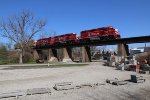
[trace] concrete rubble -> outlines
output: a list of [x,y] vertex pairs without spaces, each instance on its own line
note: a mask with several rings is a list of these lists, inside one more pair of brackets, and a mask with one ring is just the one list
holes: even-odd
[[62,62],[69,63],[75,63],[70,59],[72,58],[64,58]]
[[87,87],[92,87],[102,85],[106,85],[103,83],[93,83],[95,84],[90,83],[86,83],[78,85],[74,84],[71,82],[63,82],[61,83],[56,83],[54,87],[53,88],[58,91],[66,90],[77,89]]
[[73,82],[63,82],[61,83],[56,83],[54,87],[53,88],[58,91],[66,90],[75,89],[79,88],[80,87],[75,87],[77,86],[73,85]]
[[20,96],[24,96],[25,94],[26,96],[25,91],[13,91],[15,92],[5,93],[0,93],[0,99],[5,98],[15,97],[18,98]]
[[118,85],[116,86],[120,85],[124,85],[129,83],[128,82],[138,83],[142,83],[146,81],[147,80],[142,77],[144,76],[132,75],[131,74],[131,79],[129,80],[120,80],[116,78],[112,80],[106,79],[106,83],[107,83],[114,85]]
[[95,85],[96,84],[86,83],[85,84],[81,84],[78,86],[76,86],[82,88],[85,87],[94,87]]
[[19,91],[21,90],[7,93],[0,93],[0,99],[5,98],[15,97],[18,98],[20,96],[35,95],[36,94],[43,94],[47,93],[50,94],[51,93],[51,89],[49,88],[32,88],[34,89],[29,89],[21,91]]
[[49,88],[34,88],[32,89],[27,89],[26,94],[27,95],[42,94],[46,93],[50,94],[51,93],[51,89]]
[[124,70],[125,68],[125,67],[124,63],[121,64],[116,66],[116,68],[120,70]]
[[51,57],[48,62],[54,63],[55,61],[55,63],[59,61],[58,60],[56,57]]
[[[127,56],[125,59],[125,57],[121,57],[112,55],[109,60],[106,60],[108,61],[104,64],[107,66],[115,67],[119,70],[123,70],[121,71],[125,70],[129,71],[133,71],[144,74],[150,74],[150,66],[147,64],[140,62],[137,61],[135,56],[133,56],[133,57],[129,59],[129,57],[127,60]],[[144,62],[144,59],[143,60]]]
[[142,66],[142,70],[138,71],[142,74],[150,74],[150,66],[147,64],[143,64]]
[[[10,78],[2,77],[1,80],[1,88],[0,99],[7,99],[5,100],[16,98],[20,100],[23,98],[23,100],[32,100],[43,99],[48,100],[52,98],[52,100],[56,97],[59,100],[59,99],[64,97],[64,99],[62,100],[66,100],[66,98],[68,98],[68,100],[72,100],[72,97],[68,97],[69,96],[73,94],[74,95],[75,93],[75,97],[80,94],[82,95],[86,95],[82,93],[88,92],[86,93],[90,92],[87,90],[91,90],[93,94],[92,95],[96,94],[97,95],[101,94],[101,92],[103,93],[104,97],[113,92],[115,94],[114,97],[116,97],[116,94],[120,93],[123,94],[124,92],[133,93],[133,91],[137,91],[141,89],[141,87],[144,87],[144,89],[148,89],[146,88],[149,87],[149,75],[138,76],[138,73],[137,75],[133,75],[131,74],[135,74],[135,72],[123,71],[125,72],[114,70],[114,68],[106,67],[102,66],[100,69],[99,65],[94,63],[96,65],[97,65],[95,70],[93,70],[93,64],[91,68],[90,66],[85,72],[85,68],[82,67],[82,71],[80,67],[79,71],[77,66],[73,70],[67,69],[68,68],[62,70],[62,69],[37,69],[36,72],[39,70],[38,74],[35,74],[35,71],[31,70],[29,70],[32,75],[36,76],[36,80],[42,79],[40,80],[42,81],[33,81],[33,79],[28,80],[27,83],[30,83],[35,82],[30,87],[23,85],[24,81],[20,82],[20,81],[15,85],[11,83],[14,81],[10,81],[10,79],[15,80],[15,78],[12,78],[13,73],[6,73],[6,75],[10,74]],[[50,76],[54,75],[55,75],[56,72],[60,76],[58,79],[54,80],[54,78],[58,78],[56,76],[51,80],[50,81]],[[14,76],[19,75],[15,73],[18,72],[20,71],[16,70],[12,70],[15,72]],[[51,73],[49,76],[45,76],[50,72],[46,70],[51,70]],[[33,85],[36,84],[40,84],[40,82],[43,82],[43,84],[35,86]],[[41,75],[41,73],[44,73],[44,75],[37,78],[38,75]],[[22,77],[27,79],[31,77],[31,74],[30,76]],[[14,86],[15,87],[19,86],[18,87],[18,88],[13,89],[9,89]],[[20,72],[20,74],[21,76],[23,72],[29,72],[25,70],[25,71]],[[54,83],[56,82],[61,79],[61,83]],[[88,79],[82,81],[82,78],[86,78]],[[52,72],[55,70],[60,70],[53,73]],[[132,75],[131,79],[131,81],[129,78],[130,76],[128,75]],[[43,86],[48,88],[37,88],[39,87],[43,87]],[[81,71],[82,74],[76,73],[80,71]],[[1,76],[5,75],[2,71]],[[69,80],[74,82],[66,82],[66,80],[68,81]],[[89,75],[88,77],[92,76],[94,77],[89,78],[86,76]],[[64,73],[65,72],[67,72],[70,71],[68,74]],[[79,98],[75,98],[75,100],[79,100]],[[75,75],[71,73],[76,72]],[[23,88],[19,88],[23,86],[21,85],[25,86]],[[67,95],[63,96],[65,92]],[[25,74],[29,76],[29,73]],[[96,74],[98,78],[95,78]],[[102,83],[101,81],[102,79],[104,83]],[[146,83],[145,81],[144,77],[145,79],[146,77]],[[123,80],[125,79],[129,79],[129,80]],[[87,73],[88,74],[83,74],[83,73]],[[21,91],[16,91],[16,90],[20,90]],[[93,91],[95,91],[96,90],[95,94]],[[116,79],[112,78],[116,77]],[[96,82],[99,80],[100,82]],[[83,100],[86,98],[82,98]],[[107,91],[104,90],[108,89],[107,90]],[[96,93],[100,92],[99,93],[99,94]],[[103,64],[102,62],[101,65]],[[62,75],[67,75],[65,76]],[[108,78],[107,80],[105,79]],[[105,84],[108,83],[110,84]],[[147,87],[144,86],[146,85]],[[5,88],[8,87],[7,89]],[[5,91],[3,90],[6,89]],[[126,89],[125,91],[123,90]],[[118,96],[121,94],[117,95]],[[101,97],[96,97],[99,98]],[[36,99],[31,99],[34,98]]]
[[[5,98],[15,97],[18,98],[20,96],[34,95],[37,94],[51,94],[52,92],[51,93],[51,88],[32,88],[34,89],[29,89],[22,91],[16,91],[8,93],[0,93],[0,99]],[[78,89],[88,87],[94,87],[102,85],[105,85],[105,83],[87,83],[76,85],[78,84],[73,84],[73,82],[63,82],[59,83],[56,83],[54,87],[52,88],[57,91],[69,90],[74,89]],[[125,80],[120,80],[116,78],[112,80],[106,79],[106,83],[107,83],[118,86],[120,85],[124,85],[128,84],[129,81]],[[145,78],[144,80],[143,76],[131,75],[131,79],[130,82],[139,83],[141,83],[145,82]]]
[[[15,97],[18,98],[20,96],[34,95],[39,94],[51,94],[52,93],[50,88],[32,88],[34,89],[29,89],[22,91],[17,91],[6,93],[0,93],[0,99],[5,98]],[[69,90],[74,89],[78,89],[86,87],[93,87],[102,85],[106,85],[103,83],[93,83],[95,84],[90,83],[86,83],[78,85],[73,84],[73,82],[63,82],[61,83],[56,83],[54,87],[52,88],[56,90],[56,91]]]
[[142,83],[146,81],[143,77],[144,76],[132,75],[131,76],[131,82],[138,83]]
[[114,85],[118,85],[116,86],[120,85],[124,85],[127,84],[127,81],[121,80],[119,80],[115,78],[116,79],[112,80],[106,79],[106,83],[107,83]]

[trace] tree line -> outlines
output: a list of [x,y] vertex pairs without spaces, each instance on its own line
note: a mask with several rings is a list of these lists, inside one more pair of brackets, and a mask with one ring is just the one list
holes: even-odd
[[[18,49],[17,55],[18,53],[19,58],[17,58],[19,63],[23,63],[25,60],[25,55],[27,55],[27,53],[29,46],[30,43],[28,42],[31,42],[34,36],[42,31],[46,25],[46,20],[38,18],[36,18],[32,12],[28,10],[24,10],[19,13],[11,16],[10,16],[5,20],[1,20],[0,23],[0,36],[9,40],[13,43],[11,44],[15,44],[15,48]],[[6,52],[7,52],[7,50],[5,46],[0,46],[1,50],[0,52],[2,56],[0,56],[0,61],[5,63],[4,59],[8,61],[9,58],[6,59],[4,53],[6,53],[8,55]]]

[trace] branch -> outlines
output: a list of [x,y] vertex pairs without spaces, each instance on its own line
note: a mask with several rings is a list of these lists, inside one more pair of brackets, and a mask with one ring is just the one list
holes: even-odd
[[26,44],[27,43],[28,43],[36,33],[40,32],[46,24],[46,21],[42,20],[40,20],[36,21],[37,22],[33,25],[32,29],[32,32],[28,39],[27,40]]
[[13,41],[17,43],[17,42],[13,37],[12,35],[11,37],[11,32],[9,32],[9,31],[6,24],[2,23],[4,24],[1,24],[1,31],[3,32],[2,35],[4,37],[8,38]]
[[42,31],[42,30],[46,24],[46,21],[42,20],[38,19],[40,20],[35,20],[35,18],[31,12],[27,11],[22,11],[19,15],[11,16],[7,21],[0,25],[1,29],[0,30],[2,33],[3,37],[5,37],[11,40],[16,43],[19,43],[20,44],[22,48],[33,38],[33,36],[41,31]]

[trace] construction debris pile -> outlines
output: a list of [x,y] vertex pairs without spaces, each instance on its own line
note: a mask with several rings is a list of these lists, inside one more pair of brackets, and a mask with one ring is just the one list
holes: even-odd
[[120,80],[116,78],[112,80],[106,79],[106,83],[107,83],[114,85],[118,85],[116,86],[121,85],[125,85],[129,83],[129,82],[138,83],[142,83],[146,81],[147,80],[142,77],[144,76],[132,75],[131,74],[131,79],[129,80]]
[[147,58],[143,59],[142,57],[139,57],[143,55],[141,54],[137,54],[136,56],[128,57],[120,57],[113,55],[109,58],[105,64],[105,65],[113,67],[115,67],[119,70],[120,70],[135,71],[139,73],[146,74],[150,74],[150,68],[149,59],[145,59]]

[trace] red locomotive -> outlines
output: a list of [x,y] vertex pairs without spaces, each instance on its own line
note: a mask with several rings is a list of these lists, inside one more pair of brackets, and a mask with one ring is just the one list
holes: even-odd
[[54,45],[55,44],[63,43],[76,42],[77,38],[76,33],[67,33],[69,34],[65,34],[57,36],[54,37],[55,41]]
[[44,39],[40,39],[34,42],[36,43],[33,45],[40,46],[44,46],[48,44],[49,42],[49,38],[42,38]]
[[109,27],[104,27],[95,29],[82,31],[80,35],[80,38],[77,37],[76,33],[70,33],[57,36],[53,37],[46,38],[37,40],[34,45],[37,46],[43,46],[56,45],[68,43],[84,42],[95,41],[100,40],[104,41],[102,40],[107,40],[120,38],[120,35],[117,29],[115,29],[111,26],[107,26]]
[[74,43],[78,41],[76,34],[77,33],[69,33],[67,34],[61,35],[53,37],[46,38],[37,40],[36,42],[35,40],[34,46],[44,46],[57,45],[64,43]]
[[109,27],[104,27],[90,30],[86,30],[81,32],[81,41],[94,40],[107,40],[120,38],[120,36],[117,29],[115,29],[111,26],[107,26]]

